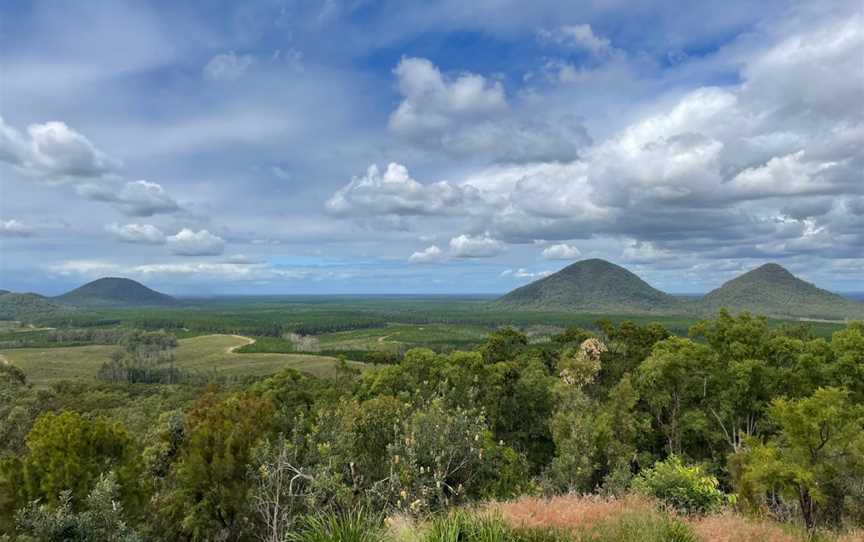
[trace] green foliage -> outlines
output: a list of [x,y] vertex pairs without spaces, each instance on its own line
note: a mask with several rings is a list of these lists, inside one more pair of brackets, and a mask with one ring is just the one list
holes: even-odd
[[812,530],[819,524],[840,524],[845,513],[860,514],[864,507],[864,432],[864,405],[851,401],[848,391],[835,388],[819,388],[812,396],[797,400],[775,399],[769,411],[770,418],[779,431],[764,444],[756,444],[741,454],[739,490],[754,506],[764,502],[768,494],[778,493],[796,505],[808,529]]
[[487,339],[484,345],[480,349],[483,359],[487,363],[497,363],[514,359],[528,343],[528,339],[526,335],[512,328],[508,327],[491,334]]
[[549,529],[514,528],[508,525],[501,519],[495,516],[474,514],[466,511],[458,511],[449,514],[436,516],[432,521],[430,526],[420,540],[424,542],[563,542],[572,540],[571,536],[563,532]]
[[103,419],[90,420],[77,413],[68,411],[57,414],[49,413],[39,416],[26,439],[26,453],[17,465],[20,470],[18,493],[19,502],[39,500],[50,505],[58,505],[58,496],[67,490],[72,508],[77,509],[93,488],[102,473],[114,470],[118,473],[121,493],[128,504],[137,506],[137,472],[132,455],[131,438],[123,427]]
[[578,534],[574,539],[578,542],[627,542],[631,541],[648,542],[695,542],[699,540],[691,527],[687,524],[666,514],[652,514],[628,512],[624,511],[620,516],[602,522]]
[[71,491],[61,492],[56,507],[34,501],[18,514],[17,527],[20,538],[26,541],[29,536],[41,542],[135,542],[143,540],[125,521],[122,505],[119,501],[120,493],[116,475],[111,472],[102,475],[84,504],[84,511],[77,513],[73,511]]
[[240,394],[223,397],[216,391],[209,391],[198,400],[187,413],[184,424],[184,436],[168,482],[169,486],[154,498],[155,511],[166,520],[160,527],[195,540],[207,540],[222,536],[236,537],[241,532],[249,514],[248,507],[249,486],[245,478],[252,462],[253,447],[268,430],[268,421],[272,419],[273,408],[271,402],[249,394]]
[[[388,449],[391,467],[387,490],[397,508],[414,513],[441,509],[470,499],[488,495],[490,481],[507,480],[506,473],[519,468],[517,458],[502,452],[493,441],[482,414],[472,411],[448,408],[441,399],[435,399],[426,407],[417,411],[405,421],[400,437]],[[513,493],[516,488],[503,487],[497,491]]]
[[716,478],[708,474],[699,466],[686,466],[679,457],[674,455],[663,461],[656,463],[652,468],[644,470],[633,482],[633,486],[637,491],[659,499],[684,513],[697,513],[701,514],[715,512],[730,500],[718,487],[718,482]]
[[322,515],[322,514],[307,516],[295,532],[289,533],[285,540],[287,542],[385,542],[387,539],[384,533],[383,524],[383,519],[380,514],[374,514],[363,507],[345,512]]

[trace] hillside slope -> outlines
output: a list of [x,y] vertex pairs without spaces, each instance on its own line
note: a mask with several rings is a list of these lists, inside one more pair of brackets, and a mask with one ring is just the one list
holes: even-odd
[[579,311],[609,313],[679,312],[685,310],[686,304],[674,297],[652,287],[636,275],[624,268],[601,259],[590,259],[577,262],[549,276],[514,290],[492,303],[493,308],[562,311]]
[[52,298],[58,302],[69,305],[94,307],[99,306],[160,306],[176,304],[176,300],[172,297],[153,290],[133,280],[124,278],[107,277],[98,279],[60,296]]
[[36,318],[55,315],[69,309],[51,302],[51,301],[40,295],[32,293],[18,293],[5,291],[4,293],[0,293],[0,320],[28,320]]
[[721,308],[725,308],[735,311],[747,311],[776,317],[791,318],[814,318],[838,320],[864,318],[864,303],[845,298],[800,279],[778,264],[768,263],[731,280],[705,295],[699,303],[705,312],[715,312]]

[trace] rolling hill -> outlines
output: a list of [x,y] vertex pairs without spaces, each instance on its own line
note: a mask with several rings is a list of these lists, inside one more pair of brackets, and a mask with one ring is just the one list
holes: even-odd
[[32,293],[19,293],[4,291],[0,295],[0,320],[28,320],[36,318],[55,315],[69,309],[67,309],[51,302],[50,300],[40,295]]
[[747,311],[782,318],[812,318],[836,320],[864,318],[864,303],[845,298],[800,279],[778,264],[768,263],[735,278],[707,294],[700,300],[699,305],[707,312],[715,312],[721,308],[725,308],[735,311]]
[[498,309],[514,309],[560,311],[578,311],[604,313],[655,313],[686,312],[686,303],[649,285],[635,274],[622,267],[600,259],[589,259],[574,263],[551,275],[516,289],[493,302],[491,306]]
[[67,293],[52,299],[58,302],[67,305],[92,307],[109,306],[164,306],[176,304],[176,300],[172,297],[153,290],[133,280],[124,278],[107,277],[95,280]]

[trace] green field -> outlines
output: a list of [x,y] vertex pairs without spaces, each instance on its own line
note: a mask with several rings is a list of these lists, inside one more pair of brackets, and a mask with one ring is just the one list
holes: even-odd
[[[292,368],[320,376],[331,372],[337,364],[336,358],[299,354],[238,354],[231,349],[248,344],[245,338],[226,335],[209,335],[180,340],[176,353],[176,366],[193,374],[210,375],[229,378],[253,376],[265,376],[286,368]],[[43,386],[59,380],[94,380],[100,367],[118,347],[105,345],[92,345],[60,348],[19,348],[0,351],[1,358],[22,368],[31,384]]]

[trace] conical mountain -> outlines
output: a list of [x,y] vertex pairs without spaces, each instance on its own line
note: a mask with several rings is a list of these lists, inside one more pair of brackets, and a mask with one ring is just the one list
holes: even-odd
[[176,304],[176,300],[172,297],[153,290],[136,281],[125,278],[108,277],[98,279],[60,296],[53,298],[57,301],[66,304],[80,306],[142,306],[171,305]]
[[838,320],[864,318],[864,303],[845,298],[800,279],[778,264],[768,263],[732,279],[704,296],[700,303],[706,311],[715,312],[721,308],[726,308],[733,311],[745,311],[777,317],[794,318],[814,318]]
[[652,287],[635,274],[622,267],[600,259],[589,259],[574,263],[553,274],[512,291],[493,303],[496,308],[560,311],[578,311],[608,313],[632,313],[681,311],[683,303],[674,297]]

